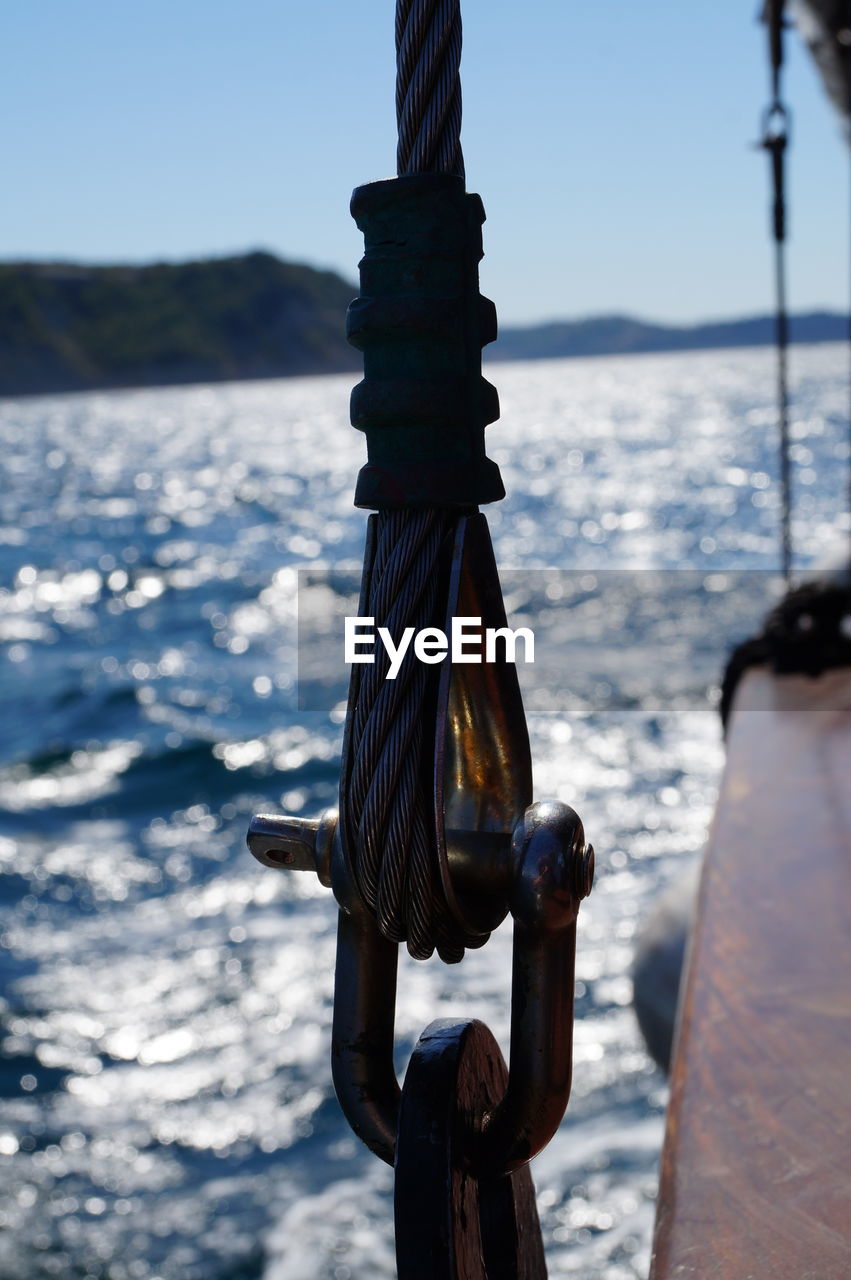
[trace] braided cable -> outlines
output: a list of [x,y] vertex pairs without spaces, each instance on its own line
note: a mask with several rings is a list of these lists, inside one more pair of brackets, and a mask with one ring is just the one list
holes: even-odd
[[462,108],[460,78],[462,35],[460,0],[396,0],[396,41],[397,61],[396,106],[398,130],[397,170],[398,174],[440,172],[464,176],[464,164],[460,140]]
[[[463,937],[451,919],[441,886],[432,806],[433,748],[432,669],[419,661],[410,645],[394,680],[386,679],[390,660],[383,646],[377,646],[374,664],[363,667],[356,685],[356,704],[351,708],[350,777],[345,803],[354,875],[359,893],[388,939],[406,942],[411,955],[424,960],[436,949],[447,962],[461,960],[466,945],[477,941]],[[440,172],[465,176],[460,140],[461,116],[460,62],[462,37],[460,0],[396,0],[398,174]],[[374,556],[370,566],[367,610],[376,628],[385,627],[397,645],[406,627],[421,628],[442,623],[446,586],[441,552],[458,519],[449,512],[431,508],[379,511]]]
[[[423,960],[437,948],[444,960],[458,960],[463,954],[463,944],[455,935],[440,888],[433,817],[423,797],[431,791],[433,741],[425,730],[430,724],[427,701],[431,689],[430,668],[421,663],[409,645],[395,679],[386,679],[390,660],[383,646],[377,646],[374,663],[363,668],[351,720],[351,773],[346,800],[348,827],[353,837],[353,868],[358,891],[375,916],[384,935],[397,943],[406,940],[410,953]],[[417,631],[436,622],[442,602],[441,553],[455,519],[445,511],[423,510],[380,512],[367,607],[376,627],[386,627],[396,644],[408,626]]]

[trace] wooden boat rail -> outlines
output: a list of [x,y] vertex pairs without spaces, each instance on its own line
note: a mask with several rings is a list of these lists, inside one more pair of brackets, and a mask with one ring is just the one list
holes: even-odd
[[705,865],[680,1010],[650,1280],[846,1280],[851,1276],[851,669],[833,670],[819,677],[775,676],[756,668],[743,677],[729,730],[727,763]]

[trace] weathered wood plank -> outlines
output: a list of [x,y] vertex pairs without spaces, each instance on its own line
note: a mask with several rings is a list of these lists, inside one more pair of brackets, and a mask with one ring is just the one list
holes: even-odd
[[728,739],[727,765],[706,858],[675,1050],[651,1277],[656,1280],[847,1280],[851,1273],[851,671],[833,671],[819,678],[775,677],[760,669],[747,674],[740,687]]
[[475,1175],[466,1163],[469,1142],[504,1097],[509,1073],[496,1040],[480,1021],[437,1020],[419,1038],[405,1075],[396,1150],[395,1210],[398,1280],[548,1280],[531,1171],[526,1164],[508,1176]]

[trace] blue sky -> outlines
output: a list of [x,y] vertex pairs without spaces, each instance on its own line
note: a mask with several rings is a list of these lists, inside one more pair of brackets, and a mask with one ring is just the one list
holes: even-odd
[[[355,276],[362,241],[347,212],[352,187],[395,171],[393,0],[3,0],[2,7],[0,258],[66,258],[88,261],[141,261],[224,254],[259,247]],[[661,0],[529,0],[523,4],[464,0],[463,137],[469,188],[482,194],[487,213],[482,283],[505,324],[623,310],[657,320],[687,321],[768,310],[771,297],[766,158],[752,148],[767,90],[763,28],[756,23],[757,0],[713,0],[711,6]],[[787,96],[794,114],[790,174],[790,303],[795,310],[847,305],[848,153],[806,54],[793,33],[788,39]]]

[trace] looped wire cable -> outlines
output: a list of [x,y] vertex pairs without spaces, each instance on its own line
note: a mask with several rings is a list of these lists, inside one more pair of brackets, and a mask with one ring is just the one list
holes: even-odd
[[[356,706],[350,709],[350,783],[344,801],[357,888],[387,938],[406,943],[412,956],[425,959],[436,949],[446,962],[456,962],[476,939],[465,937],[451,918],[441,885],[431,799],[434,743],[428,729],[434,720],[427,702],[435,689],[429,671],[408,648],[396,680],[386,680],[387,654],[361,669]],[[437,172],[465,175],[460,140],[461,116],[460,62],[461,50],[460,0],[398,0],[396,7],[398,174]],[[379,512],[367,607],[376,627],[386,627],[397,644],[405,628],[441,624],[446,592],[440,552],[458,517],[449,511],[400,509]]]
[[[433,739],[428,731],[434,722],[426,702],[433,687],[430,668],[420,662],[409,646],[395,680],[386,679],[389,663],[386,652],[377,651],[374,664],[363,667],[351,724],[351,773],[347,802],[348,828],[354,838],[353,867],[360,896],[373,912],[384,936],[395,942],[406,941],[411,955],[424,960],[436,949],[449,962],[462,959],[465,940],[459,937],[449,918],[440,883],[433,815],[428,801],[433,793]],[[455,520],[447,513],[429,509],[420,511],[393,511],[380,514],[368,596],[369,615],[398,641],[407,626],[417,631],[435,623],[442,601],[440,552]]]

